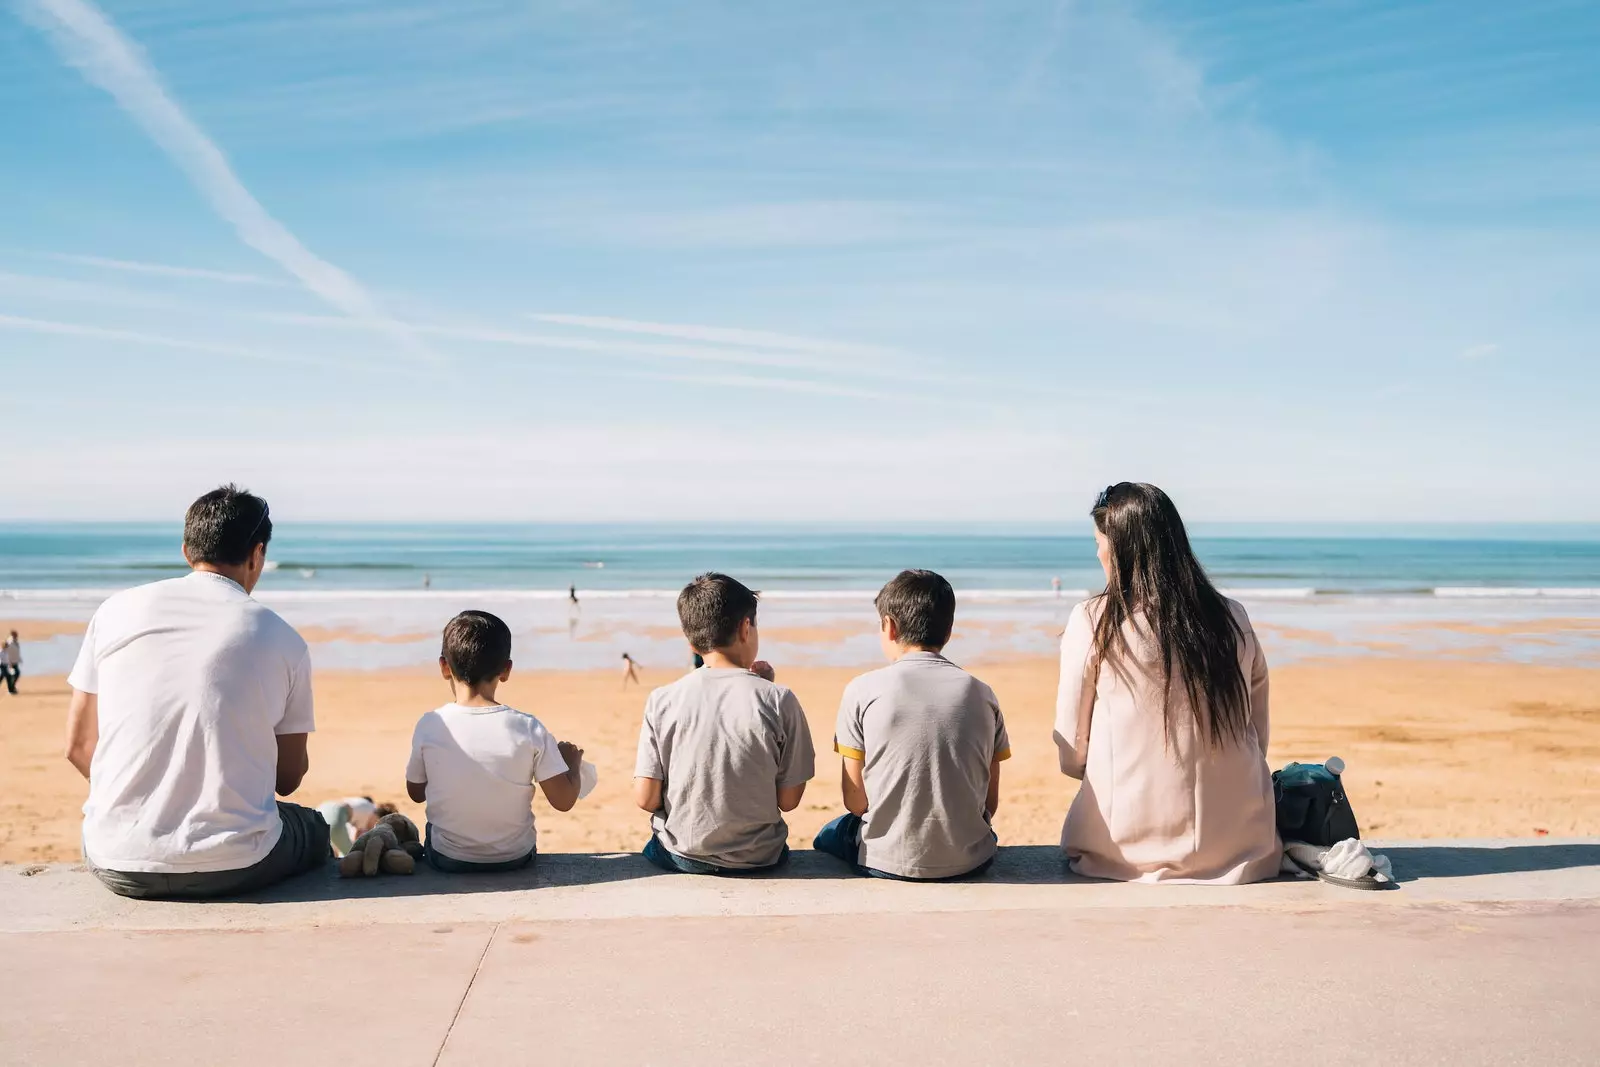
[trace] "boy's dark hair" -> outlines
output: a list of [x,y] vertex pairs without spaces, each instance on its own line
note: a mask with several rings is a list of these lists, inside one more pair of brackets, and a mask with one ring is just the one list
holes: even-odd
[[747,619],[754,620],[757,614],[758,594],[727,575],[711,572],[697,577],[684,587],[677,600],[677,609],[683,632],[693,650],[702,655],[714,649],[728,646],[737,638],[741,622]]
[[501,674],[510,662],[512,637],[509,628],[500,618],[483,611],[469,610],[456,615],[444,628],[441,654],[455,679],[469,685],[477,685]]
[[949,641],[954,623],[956,600],[953,589],[948,581],[935,572],[919,569],[902,571],[881,589],[874,602],[880,617],[892,619],[897,627],[899,644],[941,650]]
[[191,562],[230,566],[246,563],[256,544],[269,544],[273,528],[267,501],[230,483],[201,496],[187,509],[183,541]]

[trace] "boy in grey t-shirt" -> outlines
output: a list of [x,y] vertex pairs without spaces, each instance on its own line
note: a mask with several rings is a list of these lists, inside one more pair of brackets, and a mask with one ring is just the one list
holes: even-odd
[[644,856],[667,871],[708,874],[742,873],[774,867],[786,857],[788,828],[781,814],[797,808],[814,770],[814,752],[806,715],[791,690],[775,684],[771,666],[757,658],[756,594],[729,576],[713,573],[698,576],[678,597],[678,613],[686,638],[705,663],[678,681],[650,693],[641,728],[635,774],[635,796],[640,808],[652,814],[652,834]]
[[831,822],[816,837],[814,847],[846,861],[860,874],[908,880],[936,880],[980,873],[992,864],[998,845],[989,821],[998,805],[1000,762],[1011,756],[1006,729],[993,689],[940,655],[954,625],[955,595],[947,580],[929,570],[907,570],[888,583],[876,598],[882,644],[890,665],[855,678],[845,689],[837,720],[835,747],[843,759],[842,792],[849,813]]

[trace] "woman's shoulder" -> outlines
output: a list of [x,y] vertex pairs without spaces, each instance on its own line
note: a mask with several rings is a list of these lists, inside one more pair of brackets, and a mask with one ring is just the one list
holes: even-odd
[[1253,634],[1253,625],[1246,609],[1240,602],[1232,598],[1224,597],[1224,602],[1232,617],[1239,628],[1242,634],[1249,635]]

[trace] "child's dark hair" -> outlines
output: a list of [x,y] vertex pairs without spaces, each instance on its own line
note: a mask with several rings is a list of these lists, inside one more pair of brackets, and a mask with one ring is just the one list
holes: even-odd
[[880,617],[895,621],[899,644],[941,650],[949,641],[953,627],[956,602],[955,594],[949,582],[939,574],[928,570],[904,570],[881,589],[874,602]]
[[677,601],[677,609],[682,629],[692,649],[702,655],[714,649],[728,646],[737,638],[741,624],[745,619],[755,620],[759,595],[728,575],[712,572],[695,577],[681,592]]
[[469,685],[477,685],[501,674],[510,662],[511,634],[508,626],[498,617],[484,611],[470,610],[457,614],[444,629],[441,654],[455,679]]

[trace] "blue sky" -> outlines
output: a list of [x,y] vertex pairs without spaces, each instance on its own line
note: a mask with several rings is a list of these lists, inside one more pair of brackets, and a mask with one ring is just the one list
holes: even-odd
[[0,13],[0,424],[9,449],[0,518],[165,518],[218,480],[240,479],[298,518],[1079,520],[1100,485],[1127,477],[1162,483],[1191,517],[1214,520],[1600,521],[1600,14],[1580,3],[705,3],[115,2],[7,0]]

